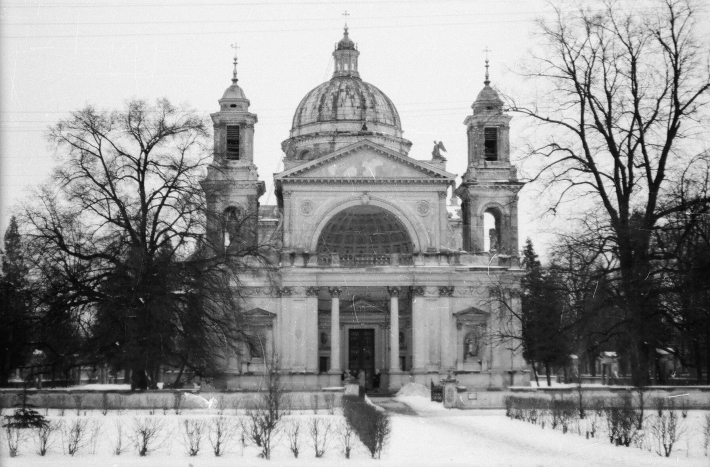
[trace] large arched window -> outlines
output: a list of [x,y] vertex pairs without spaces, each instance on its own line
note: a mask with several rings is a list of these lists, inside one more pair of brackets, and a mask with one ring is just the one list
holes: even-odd
[[335,215],[323,229],[318,240],[317,251],[319,257],[338,254],[341,266],[362,266],[390,264],[392,254],[397,254],[402,262],[409,261],[414,250],[414,246],[410,237],[402,222],[389,212],[381,208],[368,205],[363,205],[347,209]]
[[223,216],[223,246],[226,251],[229,248],[234,248],[239,241],[240,237],[241,223],[242,219],[241,210],[237,207],[232,206],[225,209]]

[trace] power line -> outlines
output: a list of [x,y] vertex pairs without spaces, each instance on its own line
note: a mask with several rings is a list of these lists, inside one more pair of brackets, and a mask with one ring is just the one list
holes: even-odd
[[[57,34],[35,35],[31,34],[21,35],[2,35],[0,38],[7,39],[26,39],[49,38],[70,38],[74,39],[92,37],[126,37],[149,36],[203,35],[218,35],[225,34],[234,35],[234,30],[227,31],[176,32],[158,33],[129,33],[107,34],[85,34],[81,33],[67,34]],[[500,20],[481,22],[428,23],[420,24],[396,25],[366,26],[359,26],[358,29],[384,29],[421,27],[442,26],[478,26],[491,24],[508,23],[526,23],[531,21],[527,19],[522,19],[518,20]],[[240,30],[239,34],[248,33],[296,32],[313,31],[333,31],[332,27],[325,27],[323,28],[306,28],[284,29],[260,29]]]
[[[351,5],[354,3],[348,0],[342,1],[330,0],[326,3],[322,1],[308,0],[292,1],[270,2],[257,1],[247,2],[217,2],[161,3],[73,3],[38,3],[33,5],[25,3],[11,4],[4,4],[3,8],[33,9],[44,8],[125,8],[168,7],[172,8],[179,7],[231,6],[274,6],[297,5],[313,5],[324,6],[341,4],[342,5]],[[430,3],[432,0],[357,0],[355,4],[381,4],[385,3],[398,4],[425,3]],[[438,0],[437,3],[468,3],[470,0]],[[500,4],[496,1],[490,1],[489,3]]]
[[[274,19],[276,18],[262,19],[226,20],[197,20],[175,21],[131,21],[109,22],[87,22],[83,21],[71,22],[5,22],[3,26],[42,26],[65,25],[69,26],[86,25],[138,25],[153,24],[157,25],[166,24],[212,24],[235,23],[284,22],[317,21],[327,21],[333,18],[319,17],[321,18],[302,18]],[[362,20],[381,19],[410,19],[442,17],[495,16],[501,14],[489,12],[487,13],[443,14],[433,15],[415,15],[405,16],[401,15],[393,16],[380,16],[358,17],[358,21]],[[531,11],[533,12],[513,12],[506,15],[531,15],[539,12]]]

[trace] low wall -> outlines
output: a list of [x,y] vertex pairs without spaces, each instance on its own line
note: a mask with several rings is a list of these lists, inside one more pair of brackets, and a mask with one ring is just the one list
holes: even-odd
[[[141,392],[121,391],[71,390],[29,390],[29,403],[42,408],[74,410],[128,410],[149,409],[173,411],[176,406],[176,398],[180,401],[180,408],[187,410],[216,408],[221,407],[228,410],[253,408],[261,393],[255,392],[229,392],[157,390]],[[342,407],[343,388],[333,390],[313,391],[299,391],[285,392],[289,410],[311,410],[316,406],[320,409],[325,409],[332,403],[334,407]],[[18,403],[20,390],[1,390],[0,395],[0,408],[8,408]]]
[[[512,387],[505,390],[478,390],[464,386],[458,386],[457,408],[501,409],[505,407],[505,398],[509,396],[539,398],[550,400],[559,399],[572,399],[576,400],[579,396],[577,388],[573,387],[566,388],[554,387]],[[654,400],[658,398],[674,399],[677,406],[684,406],[691,409],[710,409],[710,386],[683,386],[679,387],[667,386],[650,386],[643,391],[644,403],[647,408],[652,408]],[[582,396],[588,403],[596,399],[614,401],[630,395],[635,401],[639,401],[639,394],[635,387],[609,386],[605,387],[582,387]]]

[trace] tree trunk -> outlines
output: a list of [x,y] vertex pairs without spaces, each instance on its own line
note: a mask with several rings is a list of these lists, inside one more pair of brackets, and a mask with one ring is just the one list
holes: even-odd
[[536,364],[533,360],[531,363],[532,364],[533,372],[537,386],[538,387],[540,387],[538,374],[536,366]]
[[551,385],[551,380],[550,367],[549,362],[545,362],[545,367],[547,383],[548,387],[552,386]]

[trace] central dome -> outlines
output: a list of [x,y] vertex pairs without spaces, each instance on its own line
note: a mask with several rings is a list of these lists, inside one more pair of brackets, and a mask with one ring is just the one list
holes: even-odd
[[331,79],[308,92],[299,104],[295,112],[289,138],[281,144],[285,154],[284,167],[287,169],[330,153],[365,138],[406,155],[412,143],[402,137],[402,128],[399,115],[392,101],[379,89],[361,79],[358,70],[358,60],[359,52],[355,44],[349,37],[346,25],[343,38],[336,44],[333,54],[334,60],[334,71]]
[[383,92],[373,85],[363,81],[359,78],[352,76],[348,77],[335,77],[312,90],[304,97],[297,108],[294,116],[292,130],[301,129],[308,125],[326,122],[358,122],[362,124],[376,123],[392,127],[401,131],[401,123],[399,115],[393,103]]

